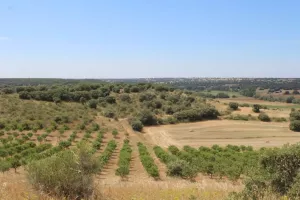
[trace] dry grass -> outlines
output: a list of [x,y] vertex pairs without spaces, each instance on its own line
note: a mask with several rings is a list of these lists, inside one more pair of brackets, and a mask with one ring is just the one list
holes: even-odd
[[233,112],[232,114],[237,114],[246,115],[250,114],[253,116],[258,116],[258,113],[253,113],[251,105],[256,104],[264,105],[268,107],[268,109],[261,109],[261,111],[267,114],[271,117],[275,117],[279,118],[282,117],[288,119],[291,111],[291,108],[300,108],[300,106],[296,104],[291,104],[279,102],[270,102],[256,99],[247,97],[238,97],[240,98],[228,99],[223,99],[211,100],[210,103],[216,107],[219,111],[223,112],[227,110],[228,108],[228,103],[231,102],[236,102],[240,104],[242,104],[246,103],[250,105],[250,107],[239,107],[239,109],[238,110]]
[[288,127],[289,123],[287,122],[280,123],[274,122],[247,121],[219,120],[209,121],[181,124],[146,128],[146,132],[145,137],[152,141],[155,144],[166,147],[170,145],[182,146],[187,145],[196,147],[203,146],[211,146],[214,144],[218,144],[223,146],[228,144],[241,145],[250,145],[257,148],[262,147],[280,146],[287,143],[293,143],[300,142],[300,137],[299,133],[290,131]]
[[204,200],[225,199],[229,192],[230,191],[225,191],[214,189],[208,190],[210,189],[205,189],[205,190],[197,188],[184,188],[178,189],[174,188],[162,189],[157,187],[153,185],[146,185],[142,186],[136,187],[131,187],[109,188],[104,191],[103,194],[107,199],[116,200],[126,200],[130,199],[135,200],[178,200],[199,199]]
[[[176,199],[180,200],[193,199],[193,198],[203,200],[224,199],[230,192],[239,191],[244,187],[239,183],[234,184],[231,182],[225,180],[221,181],[205,177],[201,177],[197,182],[191,182],[184,180],[171,178],[165,181],[153,181],[138,179],[140,177],[136,177],[136,181],[126,182],[122,181],[109,185],[95,182],[95,191],[91,200],[126,200],[130,199],[135,200],[172,200]],[[12,170],[0,176],[1,185],[0,186],[0,200],[61,200],[64,198],[56,197],[51,197],[41,192],[36,191],[31,187],[26,178],[26,172],[21,168],[17,174]]]

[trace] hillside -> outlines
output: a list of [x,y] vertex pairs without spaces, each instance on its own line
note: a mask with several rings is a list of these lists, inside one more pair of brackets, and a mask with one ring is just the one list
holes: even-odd
[[[269,160],[281,156],[288,156],[298,152],[299,145],[282,146],[286,143],[296,143],[300,141],[299,133],[289,130],[290,119],[298,121],[298,105],[258,100],[240,95],[232,98],[222,98],[227,92],[215,98],[204,97],[200,92],[177,89],[163,84],[135,83],[52,83],[54,84],[20,85],[5,85],[0,96],[0,170],[4,173],[0,179],[3,184],[0,189],[2,199],[36,198],[41,199],[59,199],[63,196],[73,198],[74,193],[66,191],[76,185],[82,187],[70,191],[78,191],[78,195],[85,199],[92,187],[94,199],[129,199],[133,198],[150,199],[226,199],[231,192],[239,192],[232,198],[252,198],[252,188],[248,188],[251,192],[244,190],[244,182],[254,178],[253,172],[256,172],[254,184],[264,184],[261,193],[273,199],[279,198],[280,194],[275,188],[279,186],[269,180],[278,180],[278,176],[272,176],[273,170],[282,173],[282,169],[273,168],[283,161],[270,162]],[[63,177],[77,177],[66,165],[72,165],[72,169],[78,168],[83,171],[89,169],[83,177],[91,177],[86,184],[74,179],[74,185],[60,186],[44,180],[64,181]],[[285,184],[284,194],[296,195],[294,190],[298,183],[296,179]],[[71,163],[79,151],[78,157],[85,154],[83,163],[78,161]],[[258,105],[259,114],[253,111],[254,105]],[[298,158],[292,161],[292,166],[297,166]],[[266,193],[268,188],[274,190],[272,195]],[[270,117],[267,122],[261,115]],[[290,177],[296,177],[294,170]],[[65,173],[62,177],[55,173]],[[53,166],[61,166],[55,170]],[[59,159],[68,157],[55,163]],[[213,94],[219,95],[220,91]],[[271,176],[265,177],[265,173]]]

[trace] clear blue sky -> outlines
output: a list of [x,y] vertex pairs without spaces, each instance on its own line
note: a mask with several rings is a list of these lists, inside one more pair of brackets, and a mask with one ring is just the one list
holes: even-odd
[[0,0],[0,77],[48,77],[71,78],[118,78],[141,77],[300,77],[300,0],[293,0],[183,0],[122,0],[118,1],[110,0]]

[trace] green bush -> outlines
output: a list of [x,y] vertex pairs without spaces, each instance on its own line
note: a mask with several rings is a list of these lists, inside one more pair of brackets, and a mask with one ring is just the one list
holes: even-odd
[[92,126],[92,131],[97,131],[101,128],[100,127],[97,123],[93,123]]
[[179,177],[191,179],[196,177],[197,173],[197,171],[187,162],[186,161],[177,159],[177,160],[172,161],[167,164],[167,175],[172,176],[179,176]]
[[233,110],[237,110],[239,106],[239,104],[235,102],[230,102],[229,104],[229,108]]
[[97,104],[98,104],[97,100],[93,99],[88,101],[88,106],[93,109],[96,109],[97,108]]
[[293,200],[300,199],[300,174],[299,171],[296,177],[295,177],[292,185],[289,189],[287,193],[287,196],[291,199]]
[[143,128],[143,125],[141,121],[139,120],[134,120],[131,122],[131,126],[133,130],[141,132]]
[[69,141],[60,141],[59,144],[60,147],[65,148],[69,148],[67,147],[71,146],[71,142]]
[[157,117],[149,110],[143,110],[138,114],[138,118],[142,123],[142,124],[146,126],[153,125],[157,125]]
[[180,151],[176,146],[172,145],[168,147],[168,151],[172,154],[174,155],[178,155],[178,154]]
[[5,161],[1,161],[0,164],[0,172],[4,173],[4,172],[8,171],[11,167],[11,166],[10,162]]
[[47,193],[63,196],[71,199],[84,198],[88,198],[92,194],[93,188],[93,174],[97,172],[98,164],[96,160],[90,153],[90,149],[84,146],[83,145],[80,149],[76,149],[63,151],[57,154],[42,160],[36,161],[29,163],[27,167],[28,175],[30,182],[37,188]]
[[254,104],[252,110],[254,111],[252,112],[259,113],[260,111],[261,106],[258,104]]
[[272,121],[277,122],[287,122],[287,119],[283,117],[272,117]]
[[[281,148],[267,149],[261,152],[262,154],[259,160],[259,164],[250,174],[246,181],[245,188],[242,192],[237,195],[241,198],[237,199],[268,199],[266,191],[270,191],[274,194],[281,196],[289,197],[291,199],[299,199],[300,190],[299,189],[299,180],[300,158],[300,147],[299,143],[294,145],[286,145]],[[275,198],[280,200],[280,197]]]
[[113,137],[116,138],[119,133],[117,129],[114,129],[112,132]]
[[264,113],[260,113],[258,117],[259,120],[265,122],[270,122],[271,121],[270,117],[266,114]]
[[113,118],[116,117],[116,113],[112,110],[105,110],[103,113],[104,116],[109,118]]
[[107,146],[102,154],[99,158],[100,164],[99,170],[100,172],[103,168],[108,162],[117,146],[117,144],[115,140],[110,140],[107,145]]
[[143,144],[139,142],[138,145],[139,154],[142,164],[147,172],[150,176],[155,178],[159,178],[159,172],[158,168],[153,159],[148,151],[146,146]]
[[290,127],[289,125],[290,129],[290,130],[297,132],[300,132],[300,120],[295,120],[290,122]]
[[168,153],[165,151],[159,146],[154,146],[154,149],[153,147],[154,152],[156,155],[161,161],[162,162],[166,164],[172,161],[177,160],[176,156],[173,155]]
[[163,124],[174,124],[178,123],[177,119],[174,117],[170,116],[164,119],[163,120]]
[[174,113],[173,117],[174,116],[178,121],[189,121],[191,122],[196,121],[200,121],[204,119],[215,119],[219,116],[219,112],[213,107],[206,106],[198,109],[193,109],[185,110]]
[[129,140],[124,140],[124,143],[122,149],[121,148],[118,164],[119,167],[116,170],[116,175],[123,177],[127,176],[129,173],[130,167],[131,155],[132,151],[131,147],[129,143]]
[[4,131],[0,131],[0,137],[5,135]]
[[290,119],[291,121],[296,120],[300,120],[300,111],[297,111],[295,110],[291,112],[290,115]]
[[238,105],[241,107],[249,107],[251,106],[247,103],[243,103]]
[[130,103],[131,102],[131,98],[130,98],[129,94],[121,94],[119,97],[121,101]]
[[290,96],[286,98],[286,103],[293,103],[293,100],[296,98],[294,96]]
[[1,121],[0,122],[0,129],[4,129],[6,126],[5,122]]
[[214,97],[219,98],[230,98],[228,94],[221,92],[215,95],[217,96]]
[[242,121],[256,120],[256,117],[253,116],[249,114],[247,115],[235,114],[237,115],[230,115],[225,117],[225,119],[234,120],[244,120]]

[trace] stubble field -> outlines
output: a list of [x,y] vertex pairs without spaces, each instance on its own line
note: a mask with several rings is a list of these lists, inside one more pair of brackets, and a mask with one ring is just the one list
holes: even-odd
[[147,128],[145,136],[155,144],[167,147],[170,145],[175,145],[181,147],[188,145],[195,147],[206,146],[210,147],[214,144],[225,146],[229,144],[236,145],[249,145],[255,147],[255,148],[281,146],[287,143],[295,143],[300,142],[300,134],[290,131],[288,127],[289,123],[285,122],[280,123],[276,122],[268,122],[270,123],[255,121],[245,121],[223,120],[216,120],[214,121],[208,121],[173,125],[169,125]]

